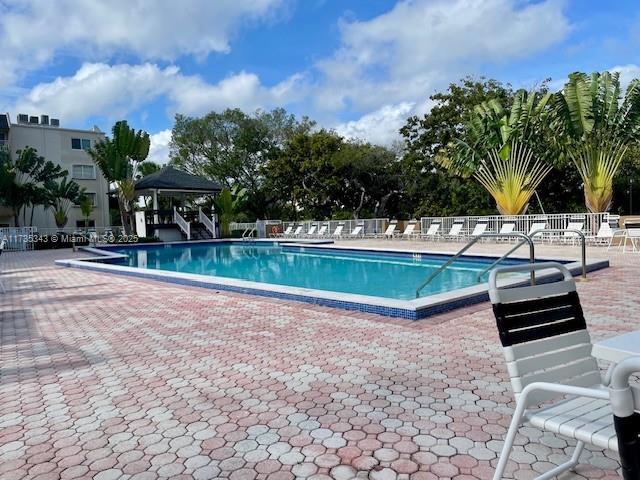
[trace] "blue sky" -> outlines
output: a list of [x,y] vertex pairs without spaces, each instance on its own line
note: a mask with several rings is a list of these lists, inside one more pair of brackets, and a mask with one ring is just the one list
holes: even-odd
[[152,133],[154,161],[165,161],[174,113],[194,115],[236,106],[248,111],[281,106],[298,115],[306,115],[343,134],[379,143],[392,143],[407,116],[426,112],[430,108],[429,95],[466,75],[485,75],[529,89],[549,77],[558,89],[569,72],[618,69],[624,82],[640,74],[640,5],[637,1],[555,0],[214,0],[153,1],[143,0],[57,0],[0,0],[0,41],[4,48],[0,63],[0,110],[33,114],[45,113],[60,117],[63,126],[89,127],[95,124],[107,132],[115,120],[126,117],[133,125]]

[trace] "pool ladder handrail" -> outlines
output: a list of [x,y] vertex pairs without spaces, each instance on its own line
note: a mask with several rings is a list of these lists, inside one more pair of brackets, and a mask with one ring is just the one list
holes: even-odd
[[[499,263],[525,243],[529,243],[529,254],[531,263],[535,263],[535,247],[532,238],[523,233],[517,232],[505,233],[484,233],[473,238],[459,251],[442,265],[426,279],[421,284],[416,290],[416,298],[420,298],[420,292],[443,271],[457,259],[461,256],[480,240],[484,238],[503,238],[507,237],[516,238],[522,238],[521,242],[518,244],[494,263],[491,268]],[[535,273],[532,269],[530,279],[531,285],[535,285]]]
[[542,233],[564,233],[568,232],[577,234],[580,239],[581,243],[581,264],[582,270],[581,275],[583,279],[587,279],[586,254],[586,236],[582,230],[574,229],[548,229],[547,228],[543,229],[537,230],[529,236],[532,238]]
[[242,238],[243,241],[249,241],[249,239],[253,237],[253,233],[256,231],[256,227],[251,227],[253,228],[248,228],[243,231]]

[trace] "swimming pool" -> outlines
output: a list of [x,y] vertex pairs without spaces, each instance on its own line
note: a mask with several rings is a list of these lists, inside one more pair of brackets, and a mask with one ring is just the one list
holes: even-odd
[[[286,299],[415,320],[463,306],[487,300],[486,274],[479,282],[478,275],[496,260],[495,256],[477,255],[460,257],[421,291],[420,297],[416,299],[416,290],[429,275],[451,258],[452,254],[381,249],[366,249],[341,246],[266,241],[248,242],[218,241],[182,242],[128,246],[107,246],[89,250],[99,256],[78,260],[58,260],[57,264],[187,285]],[[588,263],[588,270],[608,267],[608,262],[599,260]],[[513,264],[529,261],[526,259],[509,259],[500,264]],[[522,275],[508,280],[514,284],[527,281]],[[577,269],[579,265],[560,259],[571,268]]]
[[[404,300],[415,299],[417,287],[447,260],[448,256],[423,254],[411,255],[388,252],[355,251],[306,246],[282,246],[278,244],[240,242],[211,244],[152,246],[129,248],[112,248],[112,252],[126,255],[117,262],[125,266],[146,269],[172,271],[217,277],[231,278],[263,283]],[[422,290],[420,297],[470,286],[478,283],[477,276],[491,264],[492,259],[474,257],[458,259]],[[522,260],[508,260],[512,264]]]

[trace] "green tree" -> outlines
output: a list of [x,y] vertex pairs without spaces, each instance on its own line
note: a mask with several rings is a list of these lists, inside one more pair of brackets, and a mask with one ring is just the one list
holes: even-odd
[[556,135],[565,153],[575,165],[583,181],[585,204],[590,212],[604,212],[610,209],[613,196],[613,181],[631,147],[638,144],[640,137],[640,80],[635,79],[630,82],[622,99],[618,72],[593,73],[589,76],[583,73],[577,72],[570,75],[562,92],[556,95],[554,107]]
[[17,151],[15,157],[7,152],[0,152],[0,202],[10,208],[13,213],[15,226],[20,226],[20,214],[23,213],[23,220],[26,219],[26,208],[31,206],[31,221],[33,217],[33,211],[37,206],[45,204],[47,199],[44,184],[51,181],[67,175],[67,171],[63,170],[61,166],[54,164],[38,154],[36,149],[29,147]]
[[400,163],[402,194],[398,199],[398,210],[412,216],[489,214],[495,210],[490,198],[481,185],[455,176],[436,161],[436,154],[439,149],[449,144],[464,133],[464,127],[475,106],[491,100],[498,100],[506,109],[510,107],[514,95],[510,85],[505,85],[496,80],[491,79],[466,77],[457,83],[451,83],[445,92],[439,92],[430,96],[431,110],[421,117],[416,116],[410,117],[400,131],[405,141],[404,150]]
[[84,193],[80,186],[72,180],[70,182],[67,177],[63,177],[60,181],[52,180],[46,182],[45,187],[48,194],[48,198],[47,205],[52,211],[56,225],[60,228],[64,228],[68,220],[68,211],[71,205],[80,201]]
[[504,215],[519,215],[524,213],[534,192],[551,169],[551,163],[560,157],[550,125],[552,118],[552,111],[548,107],[551,94],[542,92],[527,92],[520,89],[515,95],[509,110],[505,109],[498,100],[493,99],[476,106],[467,121],[462,135],[438,151],[435,158],[438,162],[453,173],[464,177],[473,176],[489,192],[496,202],[497,210]]
[[224,188],[214,200],[214,208],[221,226],[222,234],[223,237],[228,237],[231,235],[230,226],[231,222],[234,221],[242,209],[243,204],[246,200],[246,189],[233,188],[233,193],[230,189]]
[[80,210],[84,218],[85,228],[89,228],[89,219],[94,209],[93,199],[89,195],[82,194],[79,200],[79,204]]
[[308,131],[314,124],[304,117],[300,122],[280,108],[269,112],[259,111],[250,116],[238,109],[227,109],[220,113],[212,112],[200,118],[196,118],[177,115],[175,124],[172,131],[171,152],[171,163],[187,171],[216,181],[229,188],[235,186],[246,189],[248,199],[246,203],[247,213],[255,218],[264,218],[269,208],[270,193],[265,191],[265,167],[270,160],[277,156],[282,146],[291,136],[300,131]]
[[112,127],[112,137],[96,143],[88,152],[109,183],[115,184],[118,194],[118,202],[122,224],[127,234],[135,231],[135,220],[133,214],[135,207],[135,181],[138,165],[148,157],[150,142],[148,133],[141,130],[137,131],[129,126],[126,121],[119,121]]

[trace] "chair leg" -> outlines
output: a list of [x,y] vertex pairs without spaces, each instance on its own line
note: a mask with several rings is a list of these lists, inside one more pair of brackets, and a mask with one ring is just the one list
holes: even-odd
[[502,480],[504,472],[506,468],[512,447],[524,413],[524,402],[518,402],[505,438],[503,447],[501,451],[493,478],[493,480]]
[[575,449],[570,460],[552,469],[537,477],[535,480],[550,480],[557,477],[557,476],[566,471],[573,469],[578,463],[579,458],[584,448],[584,442],[578,441]]

